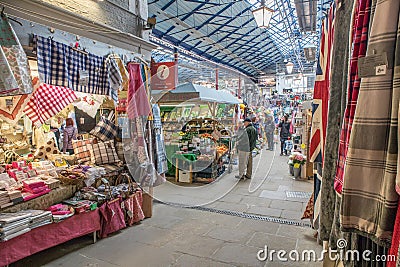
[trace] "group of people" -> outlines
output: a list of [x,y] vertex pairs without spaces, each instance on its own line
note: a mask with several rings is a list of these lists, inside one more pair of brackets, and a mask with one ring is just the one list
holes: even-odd
[[267,139],[267,150],[274,151],[274,134],[277,128],[279,129],[279,134],[281,146],[280,156],[288,155],[293,148],[293,144],[291,140],[291,124],[287,115],[283,116],[278,124],[275,124],[274,117],[271,115],[267,115],[264,123],[262,126],[257,122],[255,116],[251,119],[246,117],[243,121],[243,127],[240,128],[237,135],[237,145],[239,165],[239,174],[235,176],[235,178],[244,180],[253,178],[252,177],[253,156],[252,151],[256,148],[257,140],[261,137],[262,139],[262,130],[265,134]]

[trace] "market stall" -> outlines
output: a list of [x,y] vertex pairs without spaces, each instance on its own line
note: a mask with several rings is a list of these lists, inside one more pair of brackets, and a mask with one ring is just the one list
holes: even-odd
[[[138,134],[144,131],[156,136],[156,120],[160,120],[154,112],[153,121],[147,120],[150,115],[148,65],[134,53],[119,48],[120,56],[108,49],[91,52],[85,50],[80,44],[94,41],[81,37],[80,42],[68,43],[61,40],[70,38],[76,40],[76,36],[55,30],[51,37],[34,34],[43,31],[44,25],[35,24],[34,33],[30,35],[29,45],[22,46],[18,38],[26,38],[24,29],[16,34],[6,15],[2,14],[0,27],[7,38],[0,39],[0,54],[4,77],[0,84],[0,266],[7,265],[29,255],[77,237],[91,233],[102,238],[151,216],[151,205],[145,201],[151,200],[142,187],[152,187],[156,181],[145,179],[153,169],[161,170],[153,177],[162,179],[162,164],[150,152],[155,141],[157,152],[161,157],[163,147],[161,143],[145,137],[141,137],[141,143],[133,142]],[[129,153],[124,149],[129,146],[134,151],[145,147],[141,154],[150,168],[137,172],[138,167],[130,163],[131,158],[125,158]],[[33,25],[33,22],[22,20],[21,25]],[[109,46],[98,42],[100,48]],[[131,127],[135,121],[136,128]],[[135,84],[130,83],[134,78]],[[139,125],[138,120],[144,122]]]
[[236,119],[239,101],[229,93],[224,91],[219,91],[190,83],[180,85],[174,90],[166,93],[156,92],[153,96],[157,99],[161,109],[161,114],[164,126],[167,151],[167,155],[169,162],[169,170],[168,174],[174,178],[176,182],[186,183],[199,182],[203,182],[207,183],[212,182],[220,176],[227,168],[230,169],[230,165],[233,155],[233,138],[232,134],[235,129],[237,120]]

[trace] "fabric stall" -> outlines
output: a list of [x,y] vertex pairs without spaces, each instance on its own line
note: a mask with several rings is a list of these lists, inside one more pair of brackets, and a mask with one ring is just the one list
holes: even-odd
[[160,111],[157,106],[151,107],[149,99],[149,63],[127,50],[117,54],[113,51],[104,51],[100,54],[86,51],[76,42],[72,45],[58,40],[52,36],[32,34],[30,46],[24,49],[6,15],[2,13],[0,21],[0,55],[4,75],[0,85],[0,266],[7,265],[32,254],[83,235],[92,234],[95,242],[97,237],[104,238],[126,227],[135,225],[150,215],[148,211],[151,188],[165,182],[164,174],[167,170]]
[[[317,71],[317,80],[314,87],[313,114],[311,145],[311,159],[315,165],[315,178],[314,194],[310,200],[305,213],[305,218],[312,218],[320,241],[326,249],[334,250],[342,255],[352,251],[362,252],[367,250],[371,252],[370,259],[351,259],[343,256],[334,261],[325,257],[323,266],[398,266],[399,247],[398,206],[399,201],[398,152],[399,78],[399,22],[400,2],[393,0],[386,1],[368,0],[355,0],[353,1],[337,1],[331,6],[323,25],[322,43]],[[378,256],[385,260],[378,261]]]

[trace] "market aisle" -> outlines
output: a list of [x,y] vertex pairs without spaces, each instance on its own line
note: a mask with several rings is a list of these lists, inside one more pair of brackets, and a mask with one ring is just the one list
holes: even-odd
[[[128,228],[113,236],[99,241],[95,244],[90,244],[90,237],[84,237],[38,254],[13,266],[158,266],[303,266],[323,266],[317,262],[301,262],[289,263],[277,261],[261,261],[257,259],[257,253],[267,245],[269,250],[283,250],[287,251],[296,250],[301,254],[303,250],[315,249],[318,258],[321,250],[313,237],[313,230],[305,226],[300,227],[286,224],[257,220],[202,210],[176,207],[164,204],[156,203],[154,207],[153,218],[144,220],[141,224]],[[311,188],[311,182],[294,181],[287,174],[286,157],[277,156],[275,160],[268,179],[253,194],[248,192],[249,181],[238,183],[224,198],[207,206],[217,210],[230,210],[263,215],[269,218],[273,216],[296,220],[302,211],[306,199],[293,199],[285,197],[287,191],[309,192]],[[272,152],[264,152],[256,157],[256,161],[272,159]],[[267,164],[261,164],[256,176],[262,174],[264,169],[268,169]],[[222,177],[228,181],[232,181],[234,173]]]

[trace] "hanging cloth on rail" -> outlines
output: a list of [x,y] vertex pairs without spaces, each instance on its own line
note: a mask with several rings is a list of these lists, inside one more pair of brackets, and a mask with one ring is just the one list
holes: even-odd
[[349,141],[353,123],[358,97],[360,87],[361,79],[358,75],[358,61],[360,57],[364,57],[366,54],[368,38],[370,20],[371,4],[371,0],[358,0],[358,4],[354,14],[355,18],[353,32],[353,48],[350,63],[350,67],[347,104],[345,110],[340,137],[337,166],[335,181],[335,189],[338,193],[342,192],[344,169],[346,163]]
[[397,170],[398,150],[398,113],[400,94],[400,48],[399,43],[400,29],[398,28],[400,8],[400,2],[396,0],[377,1],[367,48],[367,56],[383,56],[387,61],[385,74],[362,78],[348,149],[343,182],[341,220],[342,231],[356,232],[367,236],[379,245],[390,246],[397,208],[398,195],[395,190],[395,183]]
[[142,73],[143,68],[142,68],[141,64],[135,63],[128,63],[128,69],[130,77],[128,93],[127,106],[127,111],[129,119],[133,119],[142,116],[148,116],[151,114],[151,110],[148,97],[146,91],[145,80],[142,79],[146,77]]
[[113,93],[109,79],[109,69],[106,58],[85,52],[79,51],[68,45],[51,40],[53,39],[37,36],[37,48],[38,68],[41,82],[58,86],[67,87],[79,92],[104,95],[112,97]]
[[321,37],[319,58],[317,64],[317,68],[316,79],[314,87],[312,126],[311,130],[310,153],[310,162],[323,162],[325,141],[327,125],[330,77],[331,59],[334,29],[335,9],[333,5],[329,10],[328,17],[322,22],[322,32]]

